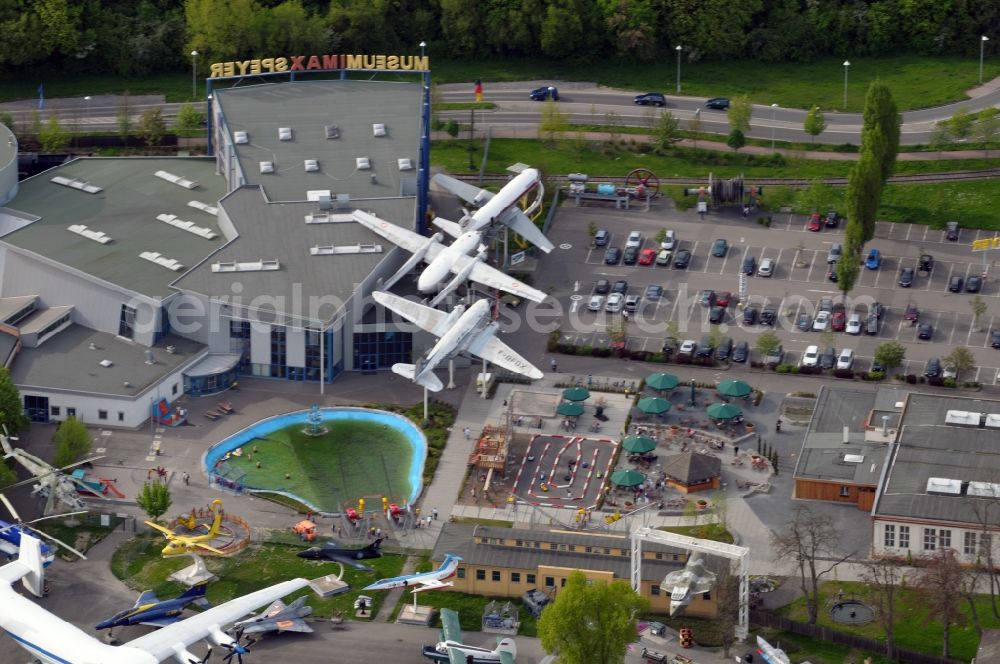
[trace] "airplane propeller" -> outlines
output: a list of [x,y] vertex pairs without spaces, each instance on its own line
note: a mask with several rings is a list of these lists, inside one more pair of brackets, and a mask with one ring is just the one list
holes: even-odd
[[[23,522],[21,518],[9,500],[4,494],[0,493],[0,502],[2,502],[17,523],[0,530],[2,532],[18,527],[25,527],[43,520],[55,518],[85,514],[85,511],[79,511],[41,517],[28,522]],[[32,528],[31,532],[35,533],[60,545],[82,559],[86,560],[87,558],[84,554],[60,540],[38,529]]]
[[241,626],[236,630],[234,639],[231,644],[223,644],[223,646],[229,648],[230,653],[223,658],[224,664],[229,664],[235,656],[237,659],[237,664],[243,664],[243,660],[242,655],[248,653],[250,648],[258,639],[247,637],[247,642],[243,645],[239,644],[244,635],[244,627]]

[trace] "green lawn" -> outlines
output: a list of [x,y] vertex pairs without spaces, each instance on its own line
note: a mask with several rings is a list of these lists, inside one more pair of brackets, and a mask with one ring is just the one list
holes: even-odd
[[[472,595],[453,591],[436,591],[418,594],[418,605],[435,607],[436,609],[449,608],[458,612],[462,632],[479,632],[482,628],[482,617],[487,605],[494,600],[502,604],[509,601],[517,608],[520,622],[519,635],[533,637],[537,636],[537,622],[525,607],[519,598],[488,597]],[[396,619],[404,604],[413,604],[413,595],[405,592],[394,611],[392,619]],[[437,613],[433,626],[441,628],[440,614]]]
[[[943,640],[943,629],[939,623],[929,622],[925,599],[916,591],[903,587],[898,595],[896,628],[896,643],[898,647],[940,656]],[[824,608],[829,600],[840,590],[864,600],[869,594],[867,585],[857,582],[826,582],[820,587],[820,609],[818,621],[819,625],[879,640],[883,638],[882,631],[877,622],[852,627],[835,623]],[[973,627],[967,603],[963,602],[960,608],[966,619],[966,625],[951,627],[951,657],[969,662],[974,657],[978,646],[979,638]],[[983,628],[1000,628],[1000,619],[995,618],[989,605],[989,595],[980,595],[977,602],[977,609]],[[807,621],[805,598],[800,598],[780,611],[794,620]]]
[[701,525],[662,527],[657,529],[692,537],[716,541],[731,544],[735,541],[733,536],[721,523],[710,523]]
[[[315,578],[328,574],[337,574],[340,568],[335,564],[308,560],[295,556],[301,547],[268,543],[255,545],[230,558],[205,558],[206,567],[220,578],[208,587],[207,596],[210,602],[215,605],[270,585],[296,577]],[[126,542],[115,552],[111,563],[113,573],[138,593],[147,589],[154,589],[161,598],[172,597],[184,591],[185,587],[168,579],[169,574],[190,564],[190,559],[185,556],[168,559],[159,556],[164,540],[157,535],[143,535]],[[378,579],[399,575],[404,561],[403,556],[389,554],[365,562],[377,571],[373,574],[345,567],[344,580],[351,585],[350,591],[328,599],[321,599],[308,587],[285,598],[286,602],[303,595],[309,596],[308,604],[313,607],[313,616],[328,617],[336,610],[342,610],[347,617],[354,618],[353,603],[363,587]],[[373,600],[373,614],[378,612],[386,593],[369,593]]]
[[395,429],[377,423],[358,421],[330,421],[325,423],[327,434],[313,437],[304,433],[302,423],[275,432],[244,447],[242,455],[230,457],[219,469],[225,476],[234,479],[241,477],[247,487],[284,490],[303,499],[325,511],[336,512],[345,504],[353,504],[362,496],[387,496],[394,502],[407,502],[412,492],[408,476],[414,452],[406,436]]
[[[68,525],[69,519],[63,519],[47,520],[40,525],[41,530],[49,535],[65,542],[79,551],[85,553],[109,534],[119,525],[122,519],[111,514],[109,526],[100,526],[100,516],[94,514],[88,514],[77,517],[77,525]],[[59,556],[70,562],[77,560],[77,556],[64,548],[47,542],[56,548]]]

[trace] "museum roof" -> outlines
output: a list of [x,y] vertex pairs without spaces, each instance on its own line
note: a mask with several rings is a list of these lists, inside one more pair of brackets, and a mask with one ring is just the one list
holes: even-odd
[[[159,299],[172,294],[169,285],[180,272],[140,257],[143,252],[155,252],[186,267],[196,264],[225,241],[212,215],[187,205],[194,200],[213,206],[226,191],[225,179],[215,174],[215,161],[210,158],[129,157],[125,158],[79,158],[22,181],[17,195],[3,211],[3,230],[14,229],[3,236],[2,242],[22,252],[64,265],[128,291]],[[209,239],[156,219],[160,214],[169,214],[211,231],[217,237]],[[54,176],[76,184],[87,183],[101,189],[96,194],[51,181]],[[156,171],[163,171],[196,184],[190,189],[156,176]],[[82,224],[87,232],[102,233],[111,241],[101,242],[67,229]]]
[[[74,324],[44,341],[43,345],[33,348],[21,348],[10,371],[13,382],[23,391],[32,388],[56,391],[82,392],[87,394],[135,397],[170,373],[204,354],[206,347],[196,342],[170,334],[161,339],[155,346],[149,348],[128,342],[114,335],[96,331]],[[148,364],[147,350],[151,353],[154,363]],[[110,366],[102,366],[101,361],[110,361]]]
[[[246,182],[261,185],[272,201],[305,201],[307,190],[331,190],[332,194],[347,193],[353,198],[377,198],[398,196],[403,193],[403,181],[416,178],[421,136],[422,84],[364,80],[309,80],[266,84],[215,90],[216,99],[224,114],[226,127],[231,135],[238,131],[247,132],[247,143],[233,145]],[[262,174],[259,166],[263,160],[274,164],[274,173]],[[314,172],[305,172],[305,159],[317,160],[318,169]],[[362,157],[370,159],[371,169],[359,169],[356,160]],[[410,159],[412,170],[400,170],[398,159]],[[291,129],[290,140],[280,140],[280,128]],[[326,127],[337,127],[337,138],[328,138]],[[374,124],[384,125],[384,135],[375,136]]]
[[[350,299],[355,289],[396,246],[353,221],[333,223],[306,223],[306,216],[320,210],[315,202],[268,203],[260,186],[247,185],[233,191],[218,203],[233,223],[237,236],[204,261],[176,280],[175,287],[217,300],[242,303],[243,307],[254,306],[254,312],[243,311],[239,316],[271,323],[278,317],[275,313],[307,321],[331,321],[341,305]],[[407,197],[351,201],[351,209],[330,210],[331,214],[350,214],[355,207],[368,211],[381,218],[411,229],[414,225],[415,199]],[[354,253],[327,255],[312,255],[311,248],[329,246],[345,247],[360,244],[380,245],[381,253]],[[276,260],[277,270],[219,271],[213,266]]]

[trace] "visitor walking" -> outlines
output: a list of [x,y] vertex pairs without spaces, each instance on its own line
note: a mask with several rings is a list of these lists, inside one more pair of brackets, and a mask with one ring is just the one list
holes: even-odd
[[463,431],[465,439],[469,440],[471,437],[471,429],[468,427],[464,427]]
[[434,520],[437,520],[438,518],[438,510],[437,508],[433,508],[432,511],[432,515]]
[[189,485],[189,481],[190,477],[188,473],[187,472],[183,472],[182,474],[182,478],[185,485]]

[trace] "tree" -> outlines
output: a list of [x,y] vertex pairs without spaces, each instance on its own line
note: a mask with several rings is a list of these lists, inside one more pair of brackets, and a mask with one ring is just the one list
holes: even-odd
[[139,132],[142,136],[147,146],[154,146],[159,144],[166,132],[166,123],[163,117],[161,108],[157,107],[148,109],[141,114],[139,124]]
[[727,117],[730,127],[734,131],[739,131],[744,134],[749,131],[752,112],[752,103],[747,95],[740,95],[732,99],[727,113]]
[[836,545],[841,541],[835,525],[829,516],[815,513],[809,507],[802,505],[794,508],[794,518],[788,522],[783,530],[771,535],[772,552],[776,561],[795,560],[798,567],[801,590],[806,598],[810,625],[817,622],[820,597],[818,591],[820,579],[831,571],[840,563],[852,556],[853,552],[840,556],[835,551]]
[[739,620],[739,608],[740,604],[739,581],[737,575],[733,574],[731,561],[725,560],[717,573],[716,582],[712,592],[715,597],[717,609],[715,622],[719,630],[723,649],[723,657],[726,661],[731,659],[730,650],[735,641],[735,630]]
[[14,435],[29,425],[29,419],[25,413],[23,403],[18,389],[11,380],[9,372],[6,368],[0,367],[0,423],[6,430],[9,435]]
[[42,152],[57,152],[66,148],[69,144],[71,140],[71,136],[70,132],[63,128],[58,119],[55,115],[50,115],[47,121],[38,134],[38,138]]
[[[862,134],[862,149],[869,149],[876,155],[883,183],[892,174],[899,149],[901,118],[888,86],[877,77],[870,85],[867,92],[863,111]],[[869,134],[877,130],[885,141],[869,144]],[[870,240],[873,236],[865,237],[865,241]]]
[[560,111],[559,103],[551,99],[548,99],[542,103],[542,109],[539,124],[539,135],[547,142],[551,143],[563,137],[569,126],[569,116]]
[[947,121],[950,130],[950,134],[958,141],[963,141],[968,139],[972,132],[973,124],[975,120],[968,110],[965,106],[960,106],[956,111],[951,118]]
[[129,92],[125,91],[122,95],[117,109],[116,118],[118,133],[122,140],[126,141],[131,132],[132,124],[130,97]]
[[564,586],[542,614],[537,628],[542,647],[550,654],[558,653],[561,664],[616,664],[623,661],[628,645],[635,640],[637,618],[640,612],[648,609],[648,600],[633,590],[626,581],[617,579],[609,583],[597,581],[590,583],[582,571],[577,570],[570,573]]
[[677,142],[681,140],[679,120],[673,116],[671,112],[667,111],[661,113],[657,120],[653,131],[652,142],[658,152],[662,153],[668,150]]
[[727,145],[735,151],[737,151],[746,145],[746,138],[742,131],[738,129],[733,129],[728,136],[726,141]]
[[897,561],[887,558],[875,558],[864,562],[865,570],[862,574],[862,578],[870,590],[869,598],[873,603],[876,610],[876,618],[882,627],[885,637],[886,656],[890,660],[894,660],[894,629],[896,618],[895,610],[896,606],[896,589],[902,578],[902,571],[901,566]]
[[146,482],[136,498],[136,502],[139,506],[150,518],[150,520],[155,521],[167,511],[171,505],[172,501],[169,489],[165,483],[159,482]]
[[847,215],[845,233],[852,233],[861,240],[861,246],[874,236],[876,217],[884,185],[877,160],[872,153],[863,147],[859,159],[851,169],[848,180],[846,197]]
[[984,154],[984,158],[989,159],[989,153],[990,145],[995,141],[1000,130],[1000,120],[995,112],[986,112],[978,121],[974,127],[974,132],[976,139],[983,143]]
[[766,357],[776,350],[780,343],[780,339],[775,332],[769,330],[769,331],[762,333],[758,338],[755,347],[757,352],[762,356]]
[[815,137],[822,133],[826,127],[826,122],[825,117],[819,106],[814,106],[808,112],[804,122],[804,130],[812,137],[811,142],[815,144]]
[[947,355],[943,358],[946,363],[954,366],[956,373],[955,381],[958,381],[963,373],[970,371],[976,367],[975,358],[971,351],[966,347],[962,346],[957,346]]
[[949,144],[951,137],[949,126],[947,122],[943,121],[939,121],[934,124],[930,134],[928,143],[932,150],[938,151],[940,159],[943,148]]
[[985,314],[987,310],[987,306],[982,297],[978,293],[969,301],[973,316],[972,327],[978,330],[978,323],[983,314]]
[[915,586],[922,592],[928,612],[927,621],[936,620],[942,624],[944,630],[942,655],[947,659],[950,655],[950,633],[952,625],[962,624],[964,617],[959,608],[964,594],[962,590],[963,572],[953,549],[944,547],[936,550],[934,554],[923,557],[923,565],[915,578]]
[[17,477],[15,471],[10,467],[6,461],[0,460],[0,490],[1,490],[17,482]]
[[76,461],[89,452],[91,448],[91,440],[89,432],[84,424],[73,417],[69,417],[60,424],[54,436],[54,441],[56,445],[56,450],[52,462],[54,466],[61,467],[66,466]]
[[845,302],[848,294],[853,288],[856,283],[860,270],[860,257],[859,248],[852,247],[850,243],[845,243],[844,252],[840,259],[836,263],[835,267],[837,278],[837,287],[842,293]]
[[184,104],[178,111],[175,123],[175,129],[181,132],[195,132],[201,130],[202,125],[206,117],[204,112],[196,110],[192,104]]
[[878,345],[875,350],[874,355],[874,360],[885,368],[887,373],[891,370],[902,366],[905,358],[906,348],[901,344],[895,341],[889,341]]

